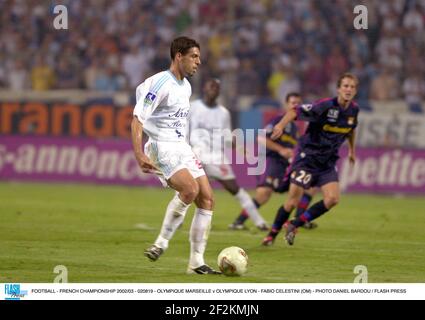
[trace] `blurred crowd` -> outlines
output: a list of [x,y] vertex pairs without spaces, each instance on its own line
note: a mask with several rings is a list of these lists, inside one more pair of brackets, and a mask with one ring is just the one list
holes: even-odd
[[[308,100],[335,93],[336,77],[349,69],[360,77],[359,99],[366,108],[370,99],[380,100],[405,99],[412,111],[420,111],[425,90],[425,0],[296,0],[151,0],[67,0],[59,1],[21,0],[0,0],[0,88],[44,90],[77,88],[106,91],[134,90],[143,79],[169,66],[169,44],[175,36],[184,34],[196,38],[200,43],[203,63],[199,83],[208,76],[218,76],[226,83],[225,93],[229,99],[246,95],[280,100],[290,91],[301,91]],[[53,26],[54,14],[53,9],[56,4],[64,4],[68,10],[68,30],[56,30]],[[356,30],[353,25],[355,5],[364,4],[368,10],[368,29]]]

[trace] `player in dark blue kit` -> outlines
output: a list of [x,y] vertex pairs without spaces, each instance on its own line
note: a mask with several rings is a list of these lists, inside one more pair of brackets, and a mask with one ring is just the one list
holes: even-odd
[[[298,135],[298,130],[296,125],[292,123],[286,127],[283,135],[276,141],[269,139],[274,127],[282,118],[282,116],[277,116],[265,127],[266,133],[266,139],[258,141],[266,146],[266,171],[262,175],[258,177],[258,181],[255,196],[253,200],[257,208],[266,203],[270,198],[273,192],[283,193],[288,191],[289,187],[289,180],[284,181],[285,171],[289,164],[288,160],[293,156],[293,149],[297,143]],[[301,96],[297,93],[289,93],[286,97],[284,108],[287,110],[301,103]],[[248,218],[248,214],[243,210],[234,222],[228,226],[231,229],[246,229],[244,223]],[[304,209],[299,208],[297,212],[302,213],[307,207],[311,199],[311,195],[306,194],[300,204]],[[313,227],[316,225],[307,225],[307,227]]]
[[305,134],[300,138],[295,157],[290,169],[290,185],[288,198],[284,204],[282,214],[288,219],[291,212],[299,203],[304,191],[314,186],[320,187],[323,194],[323,199],[313,205],[298,217],[286,224],[286,232],[285,239],[289,245],[293,245],[297,228],[316,219],[328,211],[339,202],[340,193],[336,163],[339,158],[338,153],[340,147],[347,138],[349,143],[349,160],[352,165],[355,161],[355,129],[357,125],[359,108],[357,104],[352,101],[357,92],[358,80],[356,76],[346,73],[339,78],[337,84],[338,97],[320,100],[313,104],[300,105],[288,111],[279,123],[275,125],[271,138],[276,139],[282,136],[287,125],[296,119],[308,121],[309,125]]

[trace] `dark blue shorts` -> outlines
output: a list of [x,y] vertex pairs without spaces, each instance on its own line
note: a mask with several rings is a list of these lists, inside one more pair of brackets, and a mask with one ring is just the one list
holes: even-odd
[[281,159],[271,157],[267,157],[266,162],[266,168],[265,172],[261,175],[257,177],[257,187],[267,187],[271,188],[275,192],[281,193],[285,192],[289,190],[289,180],[287,177],[285,178],[286,170],[288,166],[287,164],[283,163]]
[[323,165],[318,163],[313,160],[315,159],[301,158],[297,157],[290,169],[290,182],[302,187],[307,190],[312,187],[320,187],[327,184],[331,182],[339,182],[335,164],[329,164]]

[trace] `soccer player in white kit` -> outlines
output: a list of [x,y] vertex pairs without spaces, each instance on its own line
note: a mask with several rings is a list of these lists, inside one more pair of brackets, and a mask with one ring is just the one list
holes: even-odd
[[225,145],[232,145],[231,126],[231,119],[230,112],[223,106],[219,104],[217,100],[220,93],[220,80],[213,78],[206,81],[203,87],[203,98],[192,102],[189,117],[190,143],[194,152],[201,161],[208,178],[216,180],[239,201],[241,206],[259,229],[263,231],[268,230],[268,226],[258,211],[250,195],[242,188],[238,185],[232,168],[225,154]]
[[[190,232],[190,258],[187,273],[192,274],[221,274],[205,263],[204,257],[213,211],[214,201],[211,187],[200,162],[196,157],[186,139],[186,125],[190,107],[191,85],[185,77],[194,75],[201,63],[200,56],[200,46],[195,40],[185,37],[180,37],[173,40],[171,44],[170,53],[172,62],[169,70],[158,73],[147,79],[137,87],[136,94],[137,102],[133,113],[134,117],[131,124],[132,140],[136,159],[143,172],[159,174],[162,182],[167,184],[177,192],[168,205],[160,233],[153,245],[146,249],[144,253],[151,261],[156,261],[167,248],[171,239],[179,225],[183,222],[186,213],[191,203],[195,203],[197,207],[192,222]],[[142,147],[143,131],[150,137],[143,151]]]

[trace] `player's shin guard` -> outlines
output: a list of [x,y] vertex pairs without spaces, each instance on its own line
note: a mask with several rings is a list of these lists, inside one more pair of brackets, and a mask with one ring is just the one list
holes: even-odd
[[291,222],[297,228],[303,225],[307,222],[313,221],[328,211],[330,210],[325,207],[323,199],[313,205],[306,211],[300,216]]
[[210,228],[212,216],[212,211],[203,209],[197,208],[194,215],[190,231],[190,238],[191,250],[189,264],[192,268],[196,268],[205,264],[204,259],[204,254],[206,246]]
[[158,237],[155,242],[156,246],[164,250],[168,248],[168,242],[173,236],[176,230],[183,221],[187,211],[190,205],[185,204],[178,196],[178,192],[174,197],[168,205],[160,233]]
[[258,208],[251,197],[250,196],[243,188],[240,188],[238,192],[235,196],[237,198],[241,205],[245,210],[256,226],[260,226],[266,224],[265,220],[264,220],[260,214],[257,209]]
[[282,205],[278,210],[276,214],[275,219],[272,225],[271,231],[269,232],[269,236],[275,238],[282,228],[283,224],[287,221],[290,215],[290,212],[287,212]]
[[304,193],[297,207],[296,214],[297,219],[299,217],[305,212],[309,205],[312,199],[312,196],[308,194]]

